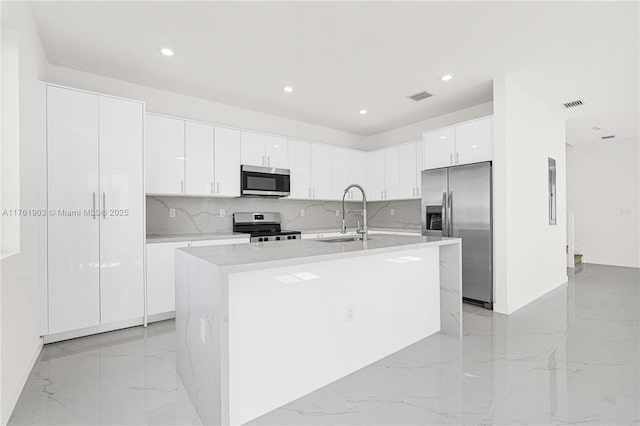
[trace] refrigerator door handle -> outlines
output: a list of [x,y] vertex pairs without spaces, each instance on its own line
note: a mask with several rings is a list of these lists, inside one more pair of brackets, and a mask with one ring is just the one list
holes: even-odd
[[451,190],[448,194],[448,206],[447,210],[448,216],[447,221],[449,230],[448,235],[448,236],[453,237],[453,216],[452,212],[453,208],[453,203],[452,196],[453,198],[453,193]]
[[443,191],[442,198],[442,210],[441,215],[442,231],[443,237],[449,236],[447,234],[447,228],[448,228],[447,224],[448,220],[447,215],[447,193]]

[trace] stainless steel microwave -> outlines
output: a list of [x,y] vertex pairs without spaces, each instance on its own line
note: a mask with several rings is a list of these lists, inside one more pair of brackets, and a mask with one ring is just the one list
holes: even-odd
[[250,196],[254,197],[258,196],[269,197],[285,197],[290,195],[290,171],[286,169],[245,165],[241,165],[241,196]]

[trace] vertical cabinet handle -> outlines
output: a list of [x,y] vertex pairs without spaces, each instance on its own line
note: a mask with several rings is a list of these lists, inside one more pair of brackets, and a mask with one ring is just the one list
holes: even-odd
[[219,180],[216,184],[216,194],[220,194],[220,183]]
[[450,164],[453,164],[453,153],[450,153]]
[[387,199],[387,191],[385,188],[384,193],[384,198]]
[[311,189],[309,186],[308,191],[308,197],[311,198]]
[[212,181],[210,184],[210,193],[213,194],[214,194],[214,184]]
[[456,164],[459,164],[459,154],[460,153],[456,152]]
[[97,193],[93,192],[93,201],[92,216],[95,221],[96,218],[96,194]]
[[267,165],[270,166],[270,156],[267,156]]
[[106,194],[104,191],[103,194],[102,209],[103,219],[106,219]]
[[266,164],[265,155],[263,155],[262,158],[262,165],[265,166]]
[[184,193],[184,181],[185,180],[181,179],[180,192],[183,193]]

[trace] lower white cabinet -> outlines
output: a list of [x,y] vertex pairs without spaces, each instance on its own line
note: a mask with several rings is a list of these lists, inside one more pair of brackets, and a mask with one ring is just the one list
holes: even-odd
[[[147,258],[147,274],[146,278],[147,286],[147,315],[150,316],[149,320],[154,321],[153,315],[172,313],[175,309],[175,250],[180,248],[189,247],[236,244],[249,242],[249,236],[230,239],[204,240],[176,242],[152,243],[147,243],[146,260]],[[161,319],[167,319],[165,314]]]

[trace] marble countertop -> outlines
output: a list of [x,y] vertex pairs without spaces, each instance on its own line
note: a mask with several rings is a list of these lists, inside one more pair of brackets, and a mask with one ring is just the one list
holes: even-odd
[[[247,234],[228,231],[222,231],[218,232],[198,233],[170,234],[146,234],[146,243],[156,243],[179,242],[194,241],[209,240],[230,239],[247,237]],[[414,233],[420,233],[420,229],[388,228],[384,228],[372,227],[369,232],[391,232]],[[340,229],[332,228],[325,228],[323,229],[309,229],[299,231],[303,234],[317,234],[333,232],[340,232]],[[347,232],[355,232],[356,228],[348,228]]]
[[419,248],[455,244],[459,244],[461,240],[457,238],[451,238],[397,235],[374,235],[366,242],[361,241],[339,242],[324,242],[320,240],[302,240],[228,245],[186,248],[178,249],[214,264],[228,272],[242,272],[284,266],[294,263],[299,263],[301,258],[314,257],[313,261],[322,261],[367,255],[375,253],[390,252],[405,250],[410,246],[414,248]]
[[248,234],[229,231],[223,231],[219,232],[199,233],[173,234],[146,234],[146,242],[150,243],[183,242],[188,241],[213,240],[243,238],[249,238]]

